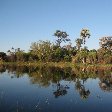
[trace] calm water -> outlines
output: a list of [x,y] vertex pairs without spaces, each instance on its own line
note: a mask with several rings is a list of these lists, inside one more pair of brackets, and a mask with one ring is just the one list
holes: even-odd
[[61,68],[49,67],[51,68],[45,67],[35,67],[37,68],[32,67],[28,68],[26,67],[4,66],[0,66],[0,112],[112,112],[112,69],[105,69],[107,70],[99,69],[89,69],[89,70],[77,68]]

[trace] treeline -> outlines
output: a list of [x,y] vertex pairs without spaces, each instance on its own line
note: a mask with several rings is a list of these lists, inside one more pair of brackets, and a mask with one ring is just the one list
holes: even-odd
[[[7,51],[7,54],[3,52],[0,52],[0,60],[1,64],[3,62],[69,62],[76,63],[93,64],[112,64],[112,37],[107,37],[100,39],[100,42],[101,46],[98,50],[92,49],[94,50],[87,50],[89,49],[85,46],[84,45],[86,43],[86,39],[91,37],[89,30],[87,29],[82,29],[80,34],[80,38],[78,38],[75,40],[76,44],[76,46],[72,46],[70,42],[69,35],[65,32],[58,30],[54,33],[54,36],[57,38],[55,43],[51,43],[50,41],[43,41],[33,42],[30,47],[30,51],[26,53],[24,50],[22,50],[19,48],[16,49],[12,47],[11,49]],[[63,42],[68,42],[68,44],[63,46],[60,44]],[[83,44],[84,47],[82,47]]]

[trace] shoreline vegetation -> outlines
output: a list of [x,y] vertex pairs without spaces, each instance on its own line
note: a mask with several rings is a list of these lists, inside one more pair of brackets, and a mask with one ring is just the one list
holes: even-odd
[[[71,41],[68,34],[67,33],[63,31],[57,30],[56,31],[53,36],[55,36],[56,40],[55,43],[51,43],[50,41],[43,41],[41,40],[37,42],[33,42],[30,47],[30,50],[27,52],[18,48],[15,49],[13,46],[9,51],[8,49],[7,54],[3,52],[0,52],[0,64],[6,65],[27,66],[47,66],[66,67],[82,67],[88,68],[92,67],[107,68],[111,68],[112,66],[112,37],[102,37],[100,40],[100,48],[96,50],[95,49],[89,50],[87,46],[85,46],[86,40],[87,39],[89,39],[91,35],[90,36],[90,31],[87,29],[82,29],[80,33],[80,37],[75,40],[75,45],[77,46],[72,45]],[[62,43],[67,43],[63,46],[62,47]]]
[[35,67],[45,66],[48,67],[57,67],[62,68],[71,67],[72,68],[77,67],[89,69],[90,68],[95,68],[104,69],[102,68],[107,69],[112,69],[112,64],[74,64],[70,62],[4,62],[0,63],[0,65],[2,65],[6,66],[4,65],[9,66],[20,66]]

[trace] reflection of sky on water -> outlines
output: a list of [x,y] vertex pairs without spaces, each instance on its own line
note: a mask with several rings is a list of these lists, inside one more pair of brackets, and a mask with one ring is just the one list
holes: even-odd
[[[0,112],[7,112],[11,111],[11,112],[15,111],[28,112],[33,112],[37,111],[44,112],[62,112],[62,111],[66,112],[70,111],[71,112],[77,111],[78,112],[98,112],[102,111],[103,112],[107,111],[110,112],[112,111],[112,107],[111,106],[112,102],[111,97],[112,97],[112,93],[107,91],[104,91],[100,88],[99,83],[101,82],[99,78],[94,79],[90,78],[89,78],[84,81],[80,79],[70,79],[68,80],[64,79],[60,79],[55,83],[50,79],[46,79],[38,77],[32,76],[32,77],[25,73],[20,77],[18,79],[15,75],[17,74],[13,74],[6,72],[0,74]],[[77,80],[81,81],[80,82],[81,87],[79,87],[79,89],[84,88],[84,92],[85,91],[89,90],[90,92],[86,98],[81,98],[80,93],[78,89],[76,89]],[[39,81],[41,80],[49,80],[49,83],[51,83],[47,86],[42,86]],[[31,80],[33,77],[38,78],[39,78],[36,83],[32,83]],[[58,95],[57,99],[53,93],[55,92],[58,91]],[[59,92],[64,90],[66,90],[66,94],[63,94]]]

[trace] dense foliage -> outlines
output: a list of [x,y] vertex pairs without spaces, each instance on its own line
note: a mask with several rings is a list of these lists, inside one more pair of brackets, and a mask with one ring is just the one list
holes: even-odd
[[[69,35],[65,32],[58,30],[54,33],[54,35],[57,39],[55,43],[51,43],[50,41],[43,41],[33,42],[30,47],[30,51],[26,53],[25,51],[20,49],[21,48],[14,49],[12,46],[11,50],[8,50],[7,54],[3,52],[0,52],[0,63],[5,62],[61,62],[59,61],[64,62],[80,63],[87,64],[112,64],[112,37],[104,37],[100,39],[100,47],[98,50],[92,49],[94,50],[87,50],[89,49],[85,46],[84,46],[86,42],[86,38],[90,38],[90,33],[88,29],[82,29],[80,34],[80,38],[78,38],[75,40],[76,44],[76,46],[72,46],[70,42]],[[63,46],[60,44],[63,42],[67,42],[69,43]],[[85,47],[82,47],[83,46]]]

